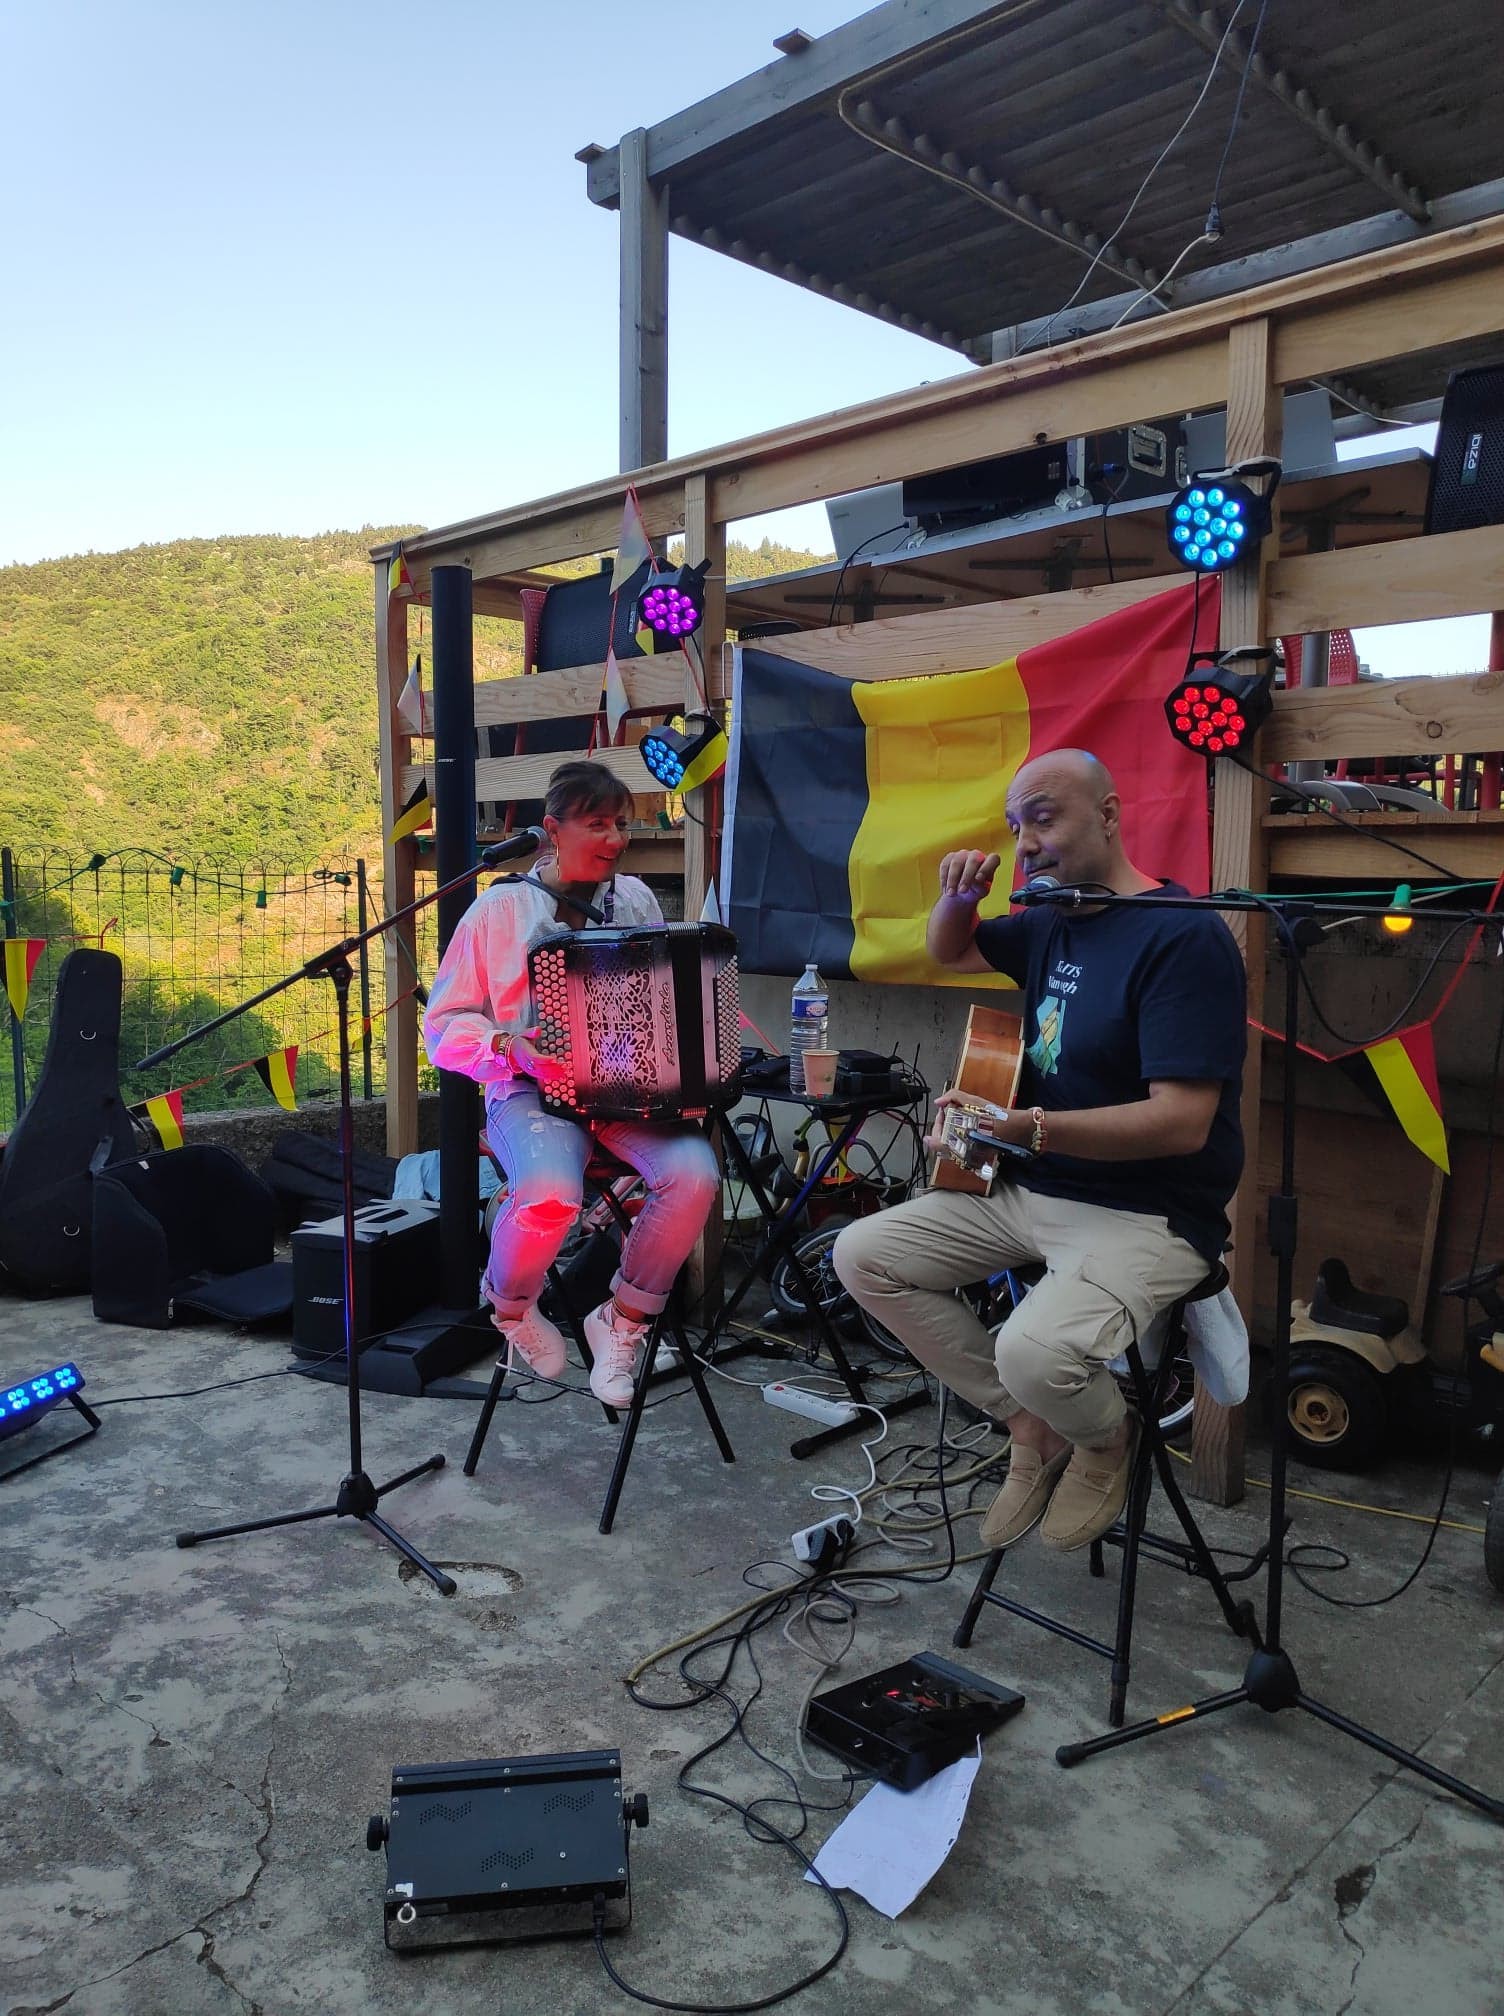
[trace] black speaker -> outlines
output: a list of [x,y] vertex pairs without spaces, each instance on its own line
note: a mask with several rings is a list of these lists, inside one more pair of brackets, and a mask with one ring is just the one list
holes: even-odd
[[1427,499],[1425,533],[1442,533],[1504,522],[1504,368],[1504,363],[1455,371],[1450,376],[1442,408]]

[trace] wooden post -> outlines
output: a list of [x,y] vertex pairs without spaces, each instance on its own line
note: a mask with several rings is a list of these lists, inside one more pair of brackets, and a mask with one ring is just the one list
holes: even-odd
[[666,186],[655,189],[648,179],[646,164],[646,131],[639,128],[625,135],[620,142],[620,468],[627,472],[667,459],[668,196]]
[[[705,613],[697,638],[705,696],[713,695],[725,634],[726,606],[726,540],[724,524],[714,521],[706,475],[697,473],[685,481],[685,563],[693,565],[710,560],[705,583]],[[721,798],[719,783],[696,790],[686,798],[684,873],[684,917],[697,920],[718,871],[718,850],[712,823]],[[688,1285],[692,1304],[707,1313],[708,1290],[718,1281],[722,1263],[724,1219],[718,1198],[689,1262]],[[686,665],[685,708],[699,709],[703,701],[693,669]]]
[[[389,562],[382,560],[375,565],[375,623],[378,684],[378,715],[383,864],[382,909],[387,915],[411,902],[415,893],[415,848],[412,839],[392,843],[387,837],[401,807],[400,780],[404,766],[411,762],[411,740],[395,711],[407,676],[408,642],[407,600],[389,594]],[[418,1150],[417,1100],[417,1037],[419,1016],[416,1001],[408,1001],[385,1015],[387,1153],[397,1158]],[[417,953],[412,919],[382,936],[386,1003],[393,1002],[410,987]]]
[[[1271,375],[1271,324],[1265,318],[1234,325],[1229,332],[1227,463],[1281,452],[1282,391]],[[1267,850],[1263,824],[1268,792],[1247,769],[1220,759],[1214,777],[1213,887],[1264,888],[1267,874]],[[1233,1245],[1231,1272],[1235,1296],[1251,1328],[1256,1233],[1262,1063],[1259,1038],[1250,1041],[1244,1077],[1241,1115],[1245,1146],[1245,1173],[1230,1211]],[[1223,1505],[1236,1503],[1244,1493],[1244,1407],[1220,1407],[1198,1389],[1194,1408],[1192,1491],[1200,1499]],[[1223,649],[1266,643],[1265,575],[1278,549],[1278,516],[1255,564],[1234,567],[1222,580],[1220,640]],[[1261,1018],[1266,937],[1263,919],[1242,912],[1227,919],[1244,951],[1251,1012]],[[1258,766],[1257,744],[1249,755]]]

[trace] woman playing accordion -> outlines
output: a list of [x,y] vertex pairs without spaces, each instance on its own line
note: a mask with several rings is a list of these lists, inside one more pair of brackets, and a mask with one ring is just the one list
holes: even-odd
[[663,924],[657,899],[641,880],[614,872],[627,843],[632,793],[602,764],[576,759],[561,765],[550,778],[543,823],[551,844],[526,881],[499,881],[478,896],[459,923],[440,964],[424,1017],[424,1043],[432,1064],[470,1076],[485,1087],[487,1138],[508,1182],[481,1285],[499,1332],[537,1375],[556,1380],[565,1367],[565,1337],[536,1307],[547,1273],[580,1209],[592,1139],[644,1177],[648,1197],[625,1243],[610,1297],[584,1319],[594,1361],[589,1383],[598,1400],[618,1408],[630,1403],[639,1350],[719,1192],[716,1154],[697,1128],[682,1122],[575,1119],[545,1108],[540,1097],[563,1082],[565,1067],[533,1042],[538,1020],[529,982],[529,952],[551,936],[585,926],[591,908],[615,926]]

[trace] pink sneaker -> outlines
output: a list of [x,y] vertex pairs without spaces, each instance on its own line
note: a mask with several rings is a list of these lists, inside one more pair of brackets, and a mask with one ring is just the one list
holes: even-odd
[[638,1353],[648,1334],[649,1324],[644,1321],[628,1321],[610,1298],[585,1317],[584,1332],[594,1360],[589,1379],[591,1389],[597,1399],[607,1406],[621,1408],[629,1406],[633,1397]]
[[505,1321],[493,1312],[492,1322],[506,1340],[510,1354],[515,1352],[536,1376],[554,1380],[561,1379],[566,1369],[566,1340],[558,1328],[534,1306],[518,1318]]

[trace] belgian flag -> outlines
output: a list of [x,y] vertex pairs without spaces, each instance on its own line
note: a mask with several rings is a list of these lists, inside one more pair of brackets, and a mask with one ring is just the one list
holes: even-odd
[[[797,975],[813,959],[824,976],[886,982],[977,985],[977,976],[957,976],[930,962],[923,944],[941,856],[962,846],[998,850],[1004,863],[982,915],[1005,914],[1013,875],[1003,806],[1010,781],[1026,760],[1055,748],[1086,748],[1109,767],[1123,799],[1123,831],[1129,854],[1142,869],[1204,892],[1210,869],[1207,768],[1168,733],[1162,705],[1194,649],[1214,648],[1218,621],[1217,583],[1190,582],[983,669],[892,680],[851,680],[751,646],[736,652],[721,903],[746,972]],[[996,616],[998,646],[1007,643],[1008,612],[1003,604]]]
[[1390,1038],[1338,1059],[1345,1073],[1385,1111],[1393,1111],[1409,1140],[1443,1171],[1450,1173],[1446,1128],[1442,1115],[1431,1024],[1412,1025]]
[[5,989],[14,1017],[18,1022],[24,1018],[33,973],[47,942],[43,939],[8,938],[4,940],[4,975]]
[[389,841],[395,843],[430,825],[433,818],[433,809],[426,778],[420,778],[388,834]]
[[298,1052],[298,1045],[293,1045],[254,1060],[254,1067],[261,1080],[278,1104],[287,1110],[296,1110],[295,1081]]
[[146,1120],[154,1131],[163,1150],[175,1150],[184,1144],[183,1119],[183,1091],[171,1090],[164,1094],[153,1096],[129,1108],[130,1115]]

